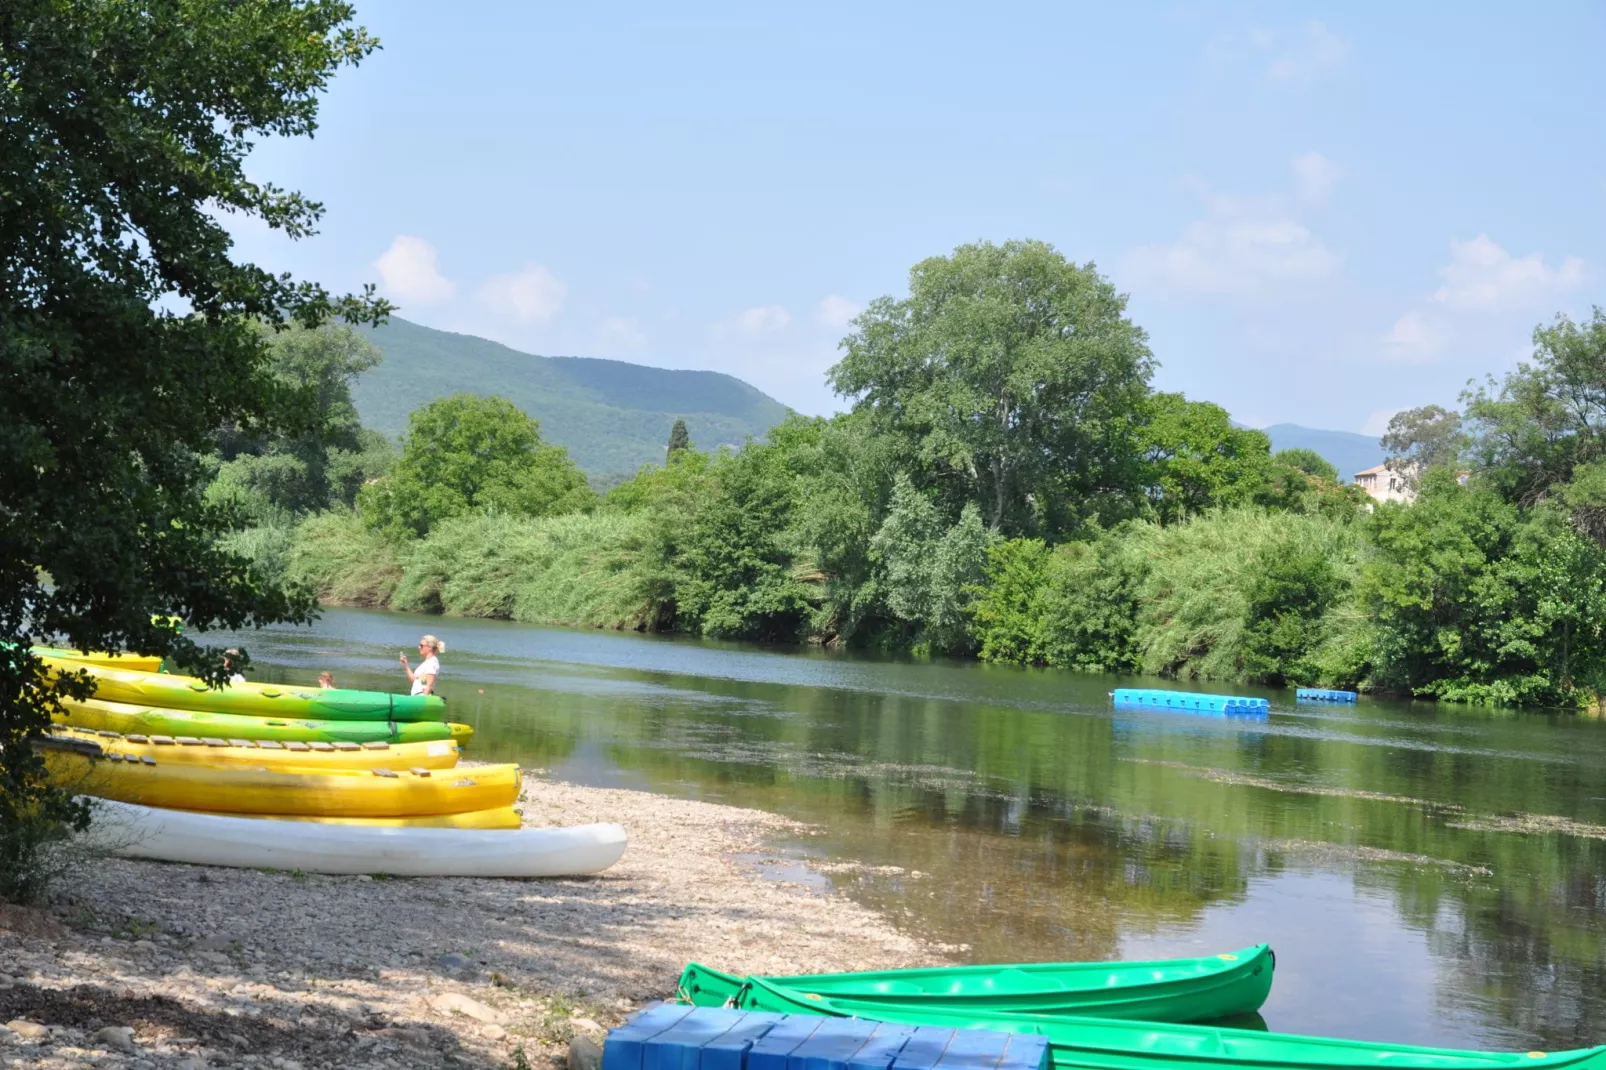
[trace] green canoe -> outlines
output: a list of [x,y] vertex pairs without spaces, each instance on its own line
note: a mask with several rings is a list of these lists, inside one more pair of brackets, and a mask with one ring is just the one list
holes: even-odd
[[438,721],[405,722],[286,719],[195,711],[164,709],[91,699],[86,701],[63,700],[66,715],[57,719],[70,726],[132,735],[287,741],[366,742],[422,742],[450,739],[463,740],[473,732],[468,726]]
[[1429,1048],[1251,1031],[1218,1027],[1058,1015],[916,1010],[905,1004],[880,1004],[824,998],[810,999],[806,993],[748,977],[736,1002],[739,1009],[835,1015],[896,1023],[1028,1033],[1048,1037],[1054,1070],[1497,1070],[1573,1068],[1579,1070],[1606,1070],[1606,1047],[1559,1052],[1497,1053]]
[[[1261,945],[1233,953],[1199,958],[1117,963],[1057,963],[955,967],[773,977],[763,978],[773,985],[805,993],[809,998],[849,999],[866,1005],[907,1007],[918,1010],[1020,1012],[1177,1022],[1205,1021],[1256,1012],[1270,993],[1275,957],[1268,945]],[[680,979],[680,997],[696,1005],[722,1006],[736,997],[745,980],[695,963],[688,965]]]
[[446,702],[436,695],[405,695],[380,692],[246,682],[213,689],[195,677],[124,670],[107,665],[47,658],[47,662],[67,671],[86,671],[96,684],[95,697],[108,701],[150,706],[171,710],[191,710],[240,715],[301,719],[410,722],[446,720]]

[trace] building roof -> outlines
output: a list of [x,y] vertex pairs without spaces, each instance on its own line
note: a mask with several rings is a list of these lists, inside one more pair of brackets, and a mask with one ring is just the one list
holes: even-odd
[[1358,479],[1362,476],[1382,474],[1387,468],[1386,464],[1380,464],[1353,474],[1355,475],[1351,478]]

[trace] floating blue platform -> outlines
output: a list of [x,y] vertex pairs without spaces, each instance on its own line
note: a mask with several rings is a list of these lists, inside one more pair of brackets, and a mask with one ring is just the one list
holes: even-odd
[[1259,716],[1269,714],[1269,701],[1261,698],[1149,689],[1136,689],[1124,688],[1113,691],[1114,706],[1119,709],[1157,709],[1228,716]]
[[881,1023],[862,1019],[741,1011],[660,1003],[643,1010],[607,1036],[601,1070],[1048,1070],[1050,1063],[1047,1039],[1041,1036],[981,1030]]
[[1324,703],[1340,703],[1355,704],[1358,699],[1357,693],[1352,691],[1312,688],[1297,688],[1296,693],[1296,701],[1301,702]]

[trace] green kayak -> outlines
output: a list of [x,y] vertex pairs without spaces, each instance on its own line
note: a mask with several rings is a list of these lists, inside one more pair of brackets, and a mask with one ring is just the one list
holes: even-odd
[[739,1009],[832,1015],[896,1023],[1028,1033],[1048,1037],[1054,1070],[1373,1070],[1553,1070],[1558,1067],[1606,1070],[1606,1047],[1559,1052],[1497,1053],[1416,1047],[1205,1026],[1057,1015],[915,1010],[904,1004],[879,1004],[818,997],[748,977],[736,1002]]
[[404,695],[379,692],[246,682],[213,689],[200,679],[181,675],[130,671],[107,665],[46,657],[46,663],[66,671],[86,671],[96,684],[95,697],[108,701],[150,706],[172,710],[192,710],[241,715],[303,719],[406,722],[446,720],[446,702],[436,695]]
[[[763,979],[778,987],[800,991],[812,998],[850,999],[867,1005],[902,1006],[920,1010],[1022,1012],[1176,1022],[1204,1021],[1256,1012],[1269,995],[1276,958],[1267,944],[1240,951],[1200,958],[1117,963],[1058,963],[976,966],[770,977]],[[688,965],[680,979],[680,997],[698,1006],[723,1006],[741,990],[745,980],[695,963]]]
[[438,721],[403,722],[290,719],[156,708],[93,699],[84,701],[63,700],[66,715],[57,719],[71,726],[130,735],[288,741],[365,742],[424,742],[449,739],[463,740],[473,732],[468,726]]

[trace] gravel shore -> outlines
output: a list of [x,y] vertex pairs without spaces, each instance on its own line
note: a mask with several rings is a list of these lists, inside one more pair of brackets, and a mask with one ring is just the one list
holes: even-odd
[[776,815],[631,791],[577,787],[526,773],[521,806],[527,826],[614,821],[626,826],[631,841],[622,862],[596,878],[537,881],[328,877],[106,859],[93,862],[64,884],[50,909],[0,908],[0,1024],[0,1067],[246,1067],[272,1069],[548,1066],[565,1058],[571,1037],[601,1034],[641,1002],[672,995],[675,978],[687,959],[750,974],[881,968],[937,961],[940,955],[839,894],[768,879],[754,870],[776,834],[808,831]]

